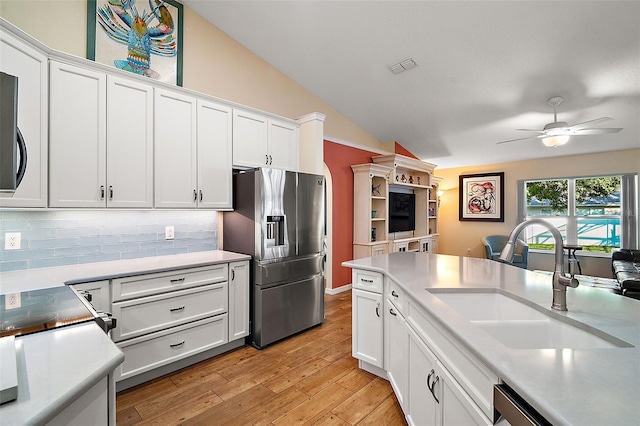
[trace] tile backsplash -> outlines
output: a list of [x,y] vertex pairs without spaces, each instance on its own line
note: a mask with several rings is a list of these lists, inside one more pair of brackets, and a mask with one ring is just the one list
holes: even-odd
[[[2,243],[0,247],[0,271],[19,270],[94,262],[148,257],[211,250],[217,249],[218,212],[212,211],[111,211],[107,210],[93,211],[22,211],[0,210],[0,230]],[[21,232],[21,248],[17,250],[5,250],[4,240],[6,232]],[[165,226],[174,226],[174,240],[165,240]]]

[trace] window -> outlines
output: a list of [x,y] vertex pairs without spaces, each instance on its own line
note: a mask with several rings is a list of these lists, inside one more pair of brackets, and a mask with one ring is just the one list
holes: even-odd
[[[556,227],[567,244],[582,246],[582,251],[608,253],[619,247],[632,248],[637,246],[636,194],[637,182],[636,175],[615,175],[613,176],[585,177],[522,181],[519,186],[519,210],[522,220],[536,217],[546,220]],[[532,249],[553,250],[555,245],[551,233],[543,226],[535,225],[526,228],[521,235]]]

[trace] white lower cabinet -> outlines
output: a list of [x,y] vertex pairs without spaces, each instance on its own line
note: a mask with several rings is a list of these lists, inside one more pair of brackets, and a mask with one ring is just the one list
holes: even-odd
[[206,319],[161,331],[156,333],[124,341],[117,344],[125,356],[125,360],[116,370],[116,381],[123,380],[185,358],[226,343],[228,339],[228,316],[224,315]]
[[229,264],[229,339],[230,341],[250,335],[249,334],[249,261],[237,262]]
[[409,348],[407,360],[408,368],[408,408],[405,412],[409,424],[418,426],[435,425],[437,420],[437,413],[439,409],[439,402],[436,401],[436,397],[431,391],[430,387],[435,371],[437,360],[435,356],[421,340],[413,330],[409,330]]
[[[105,310],[110,310],[117,321],[117,327],[111,331],[111,337],[125,355],[125,361],[113,372],[120,390],[152,379],[158,376],[244,344],[244,336],[249,335],[249,261],[237,261],[191,268],[175,269],[162,272],[115,278],[110,281],[111,301]],[[102,296],[101,287],[88,282],[75,286]]]
[[105,377],[85,392],[51,420],[44,425],[49,426],[82,426],[91,425],[95,426],[104,425],[116,425],[115,416],[110,419],[109,394],[109,377]]
[[387,376],[393,388],[399,403],[406,413],[408,407],[408,403],[407,399],[408,391],[408,367],[407,359],[409,348],[409,337],[408,330],[405,319],[400,311],[391,301],[387,299],[387,306],[385,310],[385,324],[386,328],[385,333],[388,336],[385,356]]
[[[360,367],[364,369],[363,362],[381,367],[381,371],[367,370],[384,377],[388,378],[409,424],[422,426],[433,425],[489,425],[494,414],[492,399],[493,386],[499,382],[499,378],[494,374],[449,334],[399,285],[378,273],[353,269],[353,356],[360,360]],[[380,318],[378,314],[383,293],[385,298],[384,316]],[[384,288],[382,294],[372,291],[379,288],[381,282]]]
[[356,289],[352,289],[352,351],[353,357],[377,367],[384,368],[384,363],[383,303],[383,298],[382,294]]

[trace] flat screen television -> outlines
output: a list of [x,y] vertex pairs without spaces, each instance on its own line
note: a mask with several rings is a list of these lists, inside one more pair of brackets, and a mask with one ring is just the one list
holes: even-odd
[[404,193],[390,192],[389,195],[389,233],[411,231],[415,230],[415,194],[409,193]]

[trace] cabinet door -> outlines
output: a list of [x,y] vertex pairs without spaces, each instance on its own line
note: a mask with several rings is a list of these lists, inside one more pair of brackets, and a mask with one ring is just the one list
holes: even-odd
[[107,85],[107,207],[136,208],[153,207],[153,88],[149,85],[116,77],[108,76]]
[[50,129],[49,133],[50,151],[50,207],[105,207],[106,187],[106,75],[70,65],[50,61]]
[[229,342],[249,335],[249,261],[235,262],[229,265]]
[[385,357],[387,368],[388,377],[397,398],[403,410],[407,411],[408,369],[407,356],[409,349],[409,338],[407,326],[405,319],[391,302],[387,300],[387,305],[385,310],[386,318],[386,323],[385,338],[387,351]]
[[268,139],[269,161],[269,166],[275,168],[297,171],[298,167],[298,163],[299,131],[298,127],[288,123],[276,120],[269,120],[268,124],[269,132]]
[[404,243],[394,243],[394,252],[407,252],[409,244],[406,242],[402,242]]
[[197,105],[197,154],[198,162],[197,166],[198,172],[198,206],[202,208],[223,209],[228,210],[232,209],[232,110],[227,107],[210,102],[198,100]]
[[269,160],[267,142],[268,138],[267,125],[267,120],[265,117],[239,110],[233,110],[233,165],[243,167],[262,167],[269,166]]
[[[436,399],[436,395],[432,394],[430,387],[436,374],[437,360],[435,356],[415,333],[409,329],[408,377],[408,414],[407,419],[410,425],[434,425],[439,418],[440,403]],[[438,383],[434,384],[437,388]]]
[[449,373],[443,365],[438,362],[437,372],[440,382],[436,384],[436,390],[440,395],[442,409],[440,413],[441,417],[437,424],[444,425],[483,425],[487,426],[493,424],[458,383]]
[[48,76],[47,71],[48,65],[47,58],[44,54],[7,33],[0,31],[0,70],[8,74],[18,77],[18,127],[26,143],[28,164],[22,181],[14,194],[0,194],[0,207],[47,207],[48,143]]
[[155,207],[166,208],[195,208],[197,204],[196,161],[196,99],[191,97],[169,91],[155,88],[154,105],[155,119],[154,123],[155,157],[154,171],[155,177]]
[[110,286],[109,281],[100,281],[78,284],[74,284],[73,287],[77,290],[90,294],[91,298],[90,303],[96,310],[106,312],[111,312],[110,293]]
[[382,295],[366,291],[354,289],[352,292],[352,355],[356,358],[383,369],[384,360],[383,325],[383,314]]
[[388,245],[389,244],[385,243],[384,244],[380,244],[372,245],[371,248],[371,256],[376,256],[386,254],[388,253]]

